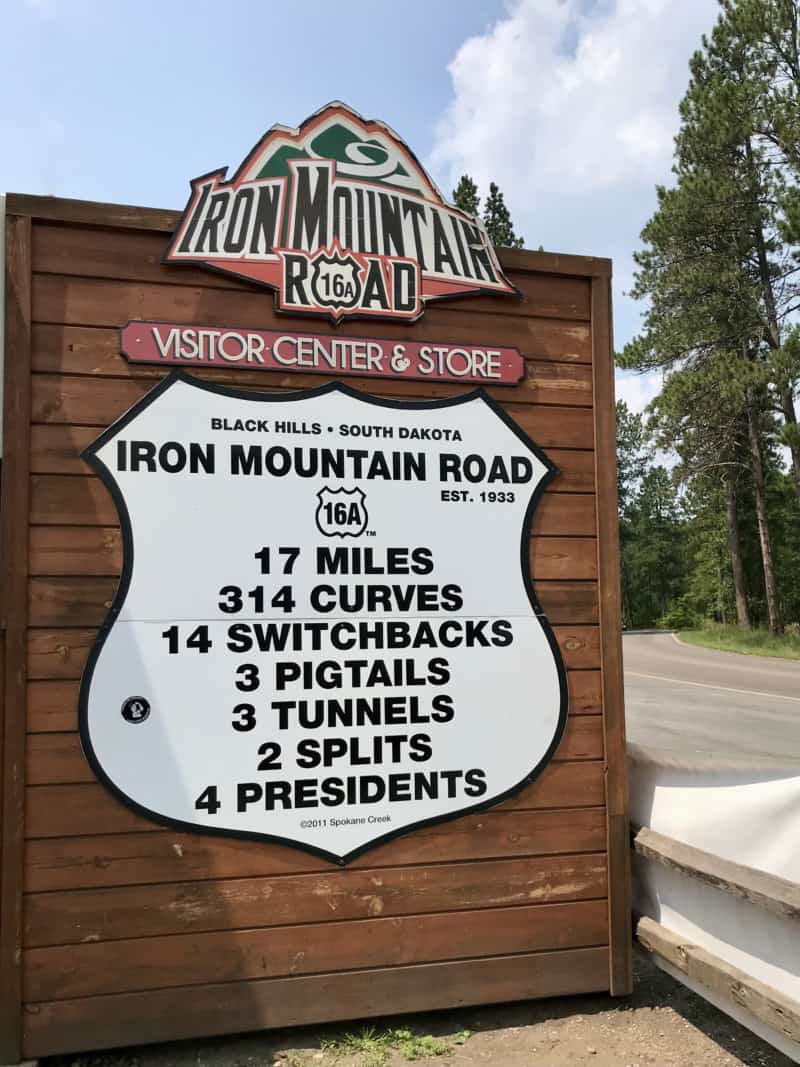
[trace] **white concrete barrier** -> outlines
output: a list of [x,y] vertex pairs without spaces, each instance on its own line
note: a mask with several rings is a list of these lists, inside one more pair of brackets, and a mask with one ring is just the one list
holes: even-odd
[[735,761],[681,761],[632,746],[630,754],[630,812],[634,826],[633,897],[639,939],[660,965],[800,1064],[800,775],[797,768],[778,764],[754,767]]

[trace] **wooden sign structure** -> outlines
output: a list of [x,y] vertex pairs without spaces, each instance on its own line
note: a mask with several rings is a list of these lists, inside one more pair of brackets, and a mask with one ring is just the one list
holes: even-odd
[[[224,233],[242,236],[246,205],[284,188],[263,147],[285,151],[289,133],[280,128],[226,186],[218,172],[195,183],[188,214],[18,195],[7,196],[6,329],[2,511],[2,619],[4,643],[0,956],[3,1061],[151,1041],[580,992],[630,992],[630,915],[620,628],[609,260],[501,249],[495,279],[520,297],[501,298],[486,289],[460,301],[447,298],[471,279],[439,280],[417,266],[378,269],[403,322],[327,306],[314,322],[285,312],[308,309],[311,291],[345,302],[369,301],[370,254],[329,246],[322,257],[290,250],[258,268],[198,263],[197,203],[206,194],[240,222]],[[186,820],[178,796],[155,797],[161,766],[120,787],[128,768],[113,761],[121,743],[133,751],[163,720],[158,684],[113,707],[113,733],[103,738],[103,701],[91,738],[79,735],[79,690],[84,667],[117,612],[128,563],[118,499],[82,456],[88,448],[132,486],[154,485],[181,453],[156,442],[157,427],[180,423],[170,396],[209,428],[199,477],[223,479],[230,441],[251,445],[264,406],[284,412],[298,390],[312,390],[311,424],[329,402],[368,407],[359,397],[378,399],[373,422],[408,437],[408,419],[433,426],[416,402],[440,401],[435,426],[476,433],[468,395],[478,383],[486,387],[484,442],[497,435],[496,459],[516,433],[535,443],[559,475],[547,478],[524,554],[537,627],[552,628],[554,664],[565,666],[567,717],[552,724],[555,751],[531,735],[530,767],[512,789],[493,786],[489,734],[484,777],[452,777],[473,790],[432,810],[428,773],[418,814],[409,815],[405,764],[392,777],[393,803],[382,808],[374,830],[343,828],[339,839],[272,812],[260,832],[265,790],[236,771],[218,798],[229,835],[218,833],[208,803]],[[312,595],[319,612],[329,611],[318,584],[325,545],[361,546],[389,529],[390,489],[352,480],[332,483],[318,501],[302,497],[304,543],[293,595]],[[148,447],[137,445],[138,482],[118,430],[163,411]],[[432,478],[443,450],[463,465],[461,446],[396,440]],[[485,535],[459,610],[492,585],[492,547]],[[444,582],[446,552],[407,540],[423,582]],[[459,756],[458,713],[417,747]],[[251,734],[231,732],[228,706],[216,749],[247,754]],[[436,482],[463,528],[467,489]],[[292,796],[308,804],[318,793],[284,768]],[[532,670],[520,683],[534,711],[544,685]],[[475,482],[469,493],[494,493],[493,508],[510,486]],[[439,273],[464,267],[453,238]],[[396,545],[390,566],[407,575],[411,560]],[[246,681],[242,658],[214,666]],[[190,264],[162,263],[183,241]],[[318,157],[315,127],[303,124],[312,160]],[[431,196],[406,156],[405,177]],[[498,691],[498,703],[520,705],[520,693]],[[429,619],[437,593],[416,603]],[[256,281],[278,289],[277,308]],[[338,446],[332,422],[320,444]],[[384,127],[369,136],[390,151]],[[331,761],[354,758],[335,743]],[[342,487],[354,507],[336,509]],[[398,621],[404,609],[396,606],[380,618]],[[163,539],[185,537],[166,523]],[[455,614],[447,638],[464,629]],[[366,166],[352,146],[345,158]],[[177,364],[192,377],[171,379]]]

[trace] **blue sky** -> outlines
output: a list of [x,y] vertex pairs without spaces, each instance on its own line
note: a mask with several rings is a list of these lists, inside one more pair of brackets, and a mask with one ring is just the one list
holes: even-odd
[[484,32],[505,11],[502,2],[471,0],[392,3],[369,0],[313,0],[284,4],[261,0],[191,0],[4,0],[5,55],[0,73],[3,100],[13,105],[1,148],[5,189],[171,207],[183,205],[190,177],[226,163],[235,167],[267,127],[277,122],[294,125],[332,99],[342,99],[368,117],[379,117],[397,129],[421,157],[433,147],[436,118],[445,110],[452,93],[447,66],[466,37]]
[[[0,95],[4,112],[0,130],[0,189],[175,208],[186,202],[189,178],[218,166],[235,167],[266,128],[277,122],[294,125],[331,99],[341,98],[365,115],[388,121],[415,150],[448,196],[459,173],[472,172],[482,188],[497,179],[528,246],[615,258],[615,329],[620,345],[635,332],[640,311],[624,294],[632,279],[631,251],[654,204],[654,183],[668,180],[672,142],[690,54],[713,23],[717,0],[346,0],[308,0],[287,4],[253,0],[3,0],[3,39],[0,45]],[[623,377],[619,393],[639,408],[654,393],[658,380]]]

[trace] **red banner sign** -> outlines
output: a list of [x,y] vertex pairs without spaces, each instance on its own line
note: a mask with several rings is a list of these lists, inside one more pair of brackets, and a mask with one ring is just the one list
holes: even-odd
[[237,367],[253,370],[331,374],[413,380],[428,380],[480,385],[515,385],[525,376],[524,361],[517,348],[457,345],[428,341],[396,340],[222,327],[198,326],[150,322],[130,322],[121,330],[121,350],[130,362],[183,366]]

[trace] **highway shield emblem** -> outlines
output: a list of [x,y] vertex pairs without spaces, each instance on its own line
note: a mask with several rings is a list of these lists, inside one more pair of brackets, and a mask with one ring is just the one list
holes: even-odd
[[317,495],[319,503],[316,512],[316,522],[318,530],[327,537],[342,537],[349,536],[356,537],[365,531],[368,517],[365,505],[366,495],[362,489],[331,488],[326,485]]

